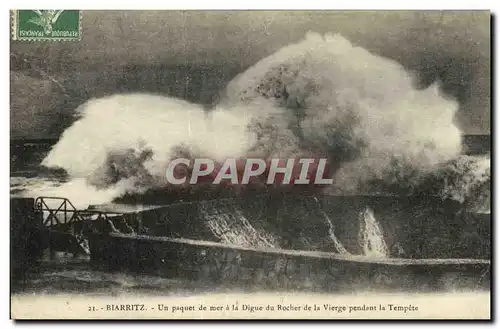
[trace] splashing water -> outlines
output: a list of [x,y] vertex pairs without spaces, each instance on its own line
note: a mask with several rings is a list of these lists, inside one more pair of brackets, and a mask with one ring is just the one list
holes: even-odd
[[457,160],[452,162],[442,169],[436,176],[440,176],[444,177],[444,186],[440,192],[442,197],[454,200],[466,205],[469,211],[479,213],[490,213],[491,203],[490,189],[491,181],[491,160],[490,155],[478,156],[464,156],[459,157]]
[[[222,93],[221,101],[208,113],[202,106],[167,97],[140,94],[118,95],[90,100],[79,108],[79,117],[63,134],[58,142],[43,161],[44,166],[64,169],[71,179],[82,179],[89,185],[103,191],[112,190],[112,195],[134,194],[150,190],[167,188],[168,183],[164,177],[165,168],[170,160],[186,152],[191,158],[198,157],[210,158],[218,162],[228,158],[258,157],[263,159],[325,156],[331,160],[334,189],[343,192],[355,192],[370,180],[377,179],[396,183],[403,173],[421,172],[428,173],[460,154],[460,132],[452,121],[459,103],[441,97],[438,84],[423,90],[415,88],[412,76],[398,63],[376,55],[354,45],[339,35],[308,34],[302,41],[283,48],[259,62],[233,79]],[[103,193],[103,198],[107,198],[110,193]]]
[[93,204],[109,203],[113,201],[113,199],[121,194],[121,190],[118,185],[109,189],[97,189],[96,187],[89,184],[82,178],[76,178],[66,182],[52,181],[40,179],[31,180],[23,186],[23,190],[15,194],[20,197],[35,198],[42,196],[49,197],[61,197],[69,199],[77,209],[84,209]]
[[240,211],[231,206],[226,209],[215,207],[209,208],[203,205],[201,211],[202,216],[205,220],[209,228],[216,237],[220,239],[222,243],[226,243],[236,245],[247,247],[262,248],[277,248],[277,243],[273,237],[266,233],[257,231]]
[[337,252],[341,254],[350,254],[346,249],[341,242],[336,236],[334,232],[334,227],[332,222],[328,215],[322,210],[321,211],[321,212],[328,226],[329,236],[332,241],[333,242]]
[[360,225],[359,240],[364,256],[378,258],[388,258],[390,254],[386,243],[384,237],[382,229],[379,224],[375,217],[373,211],[369,208],[365,208],[367,209],[360,214]]

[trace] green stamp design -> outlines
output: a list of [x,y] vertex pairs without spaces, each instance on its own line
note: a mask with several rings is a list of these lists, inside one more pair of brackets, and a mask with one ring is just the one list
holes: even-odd
[[81,10],[14,10],[12,20],[13,24],[12,29],[12,35],[14,40],[27,41],[77,41],[81,39]]

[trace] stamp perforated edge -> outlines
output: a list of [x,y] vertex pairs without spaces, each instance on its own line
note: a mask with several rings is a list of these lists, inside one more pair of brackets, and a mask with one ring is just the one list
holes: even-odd
[[79,10],[79,17],[78,24],[79,34],[78,38],[56,38],[34,37],[18,37],[17,34],[18,9],[11,9],[11,31],[12,29],[11,36],[13,41],[26,41],[29,43],[33,43],[38,41],[61,42],[74,42],[81,41],[82,37],[82,22],[83,10]]

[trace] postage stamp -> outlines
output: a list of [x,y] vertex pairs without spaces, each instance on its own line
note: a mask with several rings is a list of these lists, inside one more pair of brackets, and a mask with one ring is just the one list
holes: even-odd
[[[491,170],[490,11],[235,11],[121,10],[85,10],[81,25],[79,10],[16,10],[13,36],[26,42],[10,41],[10,243],[11,319],[303,319],[344,320],[491,319],[492,253]],[[83,42],[38,42],[44,40],[79,40]]]
[[12,36],[13,40],[28,41],[78,41],[81,37],[81,10],[12,10]]

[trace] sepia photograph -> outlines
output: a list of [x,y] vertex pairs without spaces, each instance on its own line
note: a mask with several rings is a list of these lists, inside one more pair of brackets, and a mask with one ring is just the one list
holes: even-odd
[[14,320],[37,319],[353,319],[444,319],[491,320],[492,225],[491,204],[491,12],[467,10],[103,10],[10,10],[10,318]]

